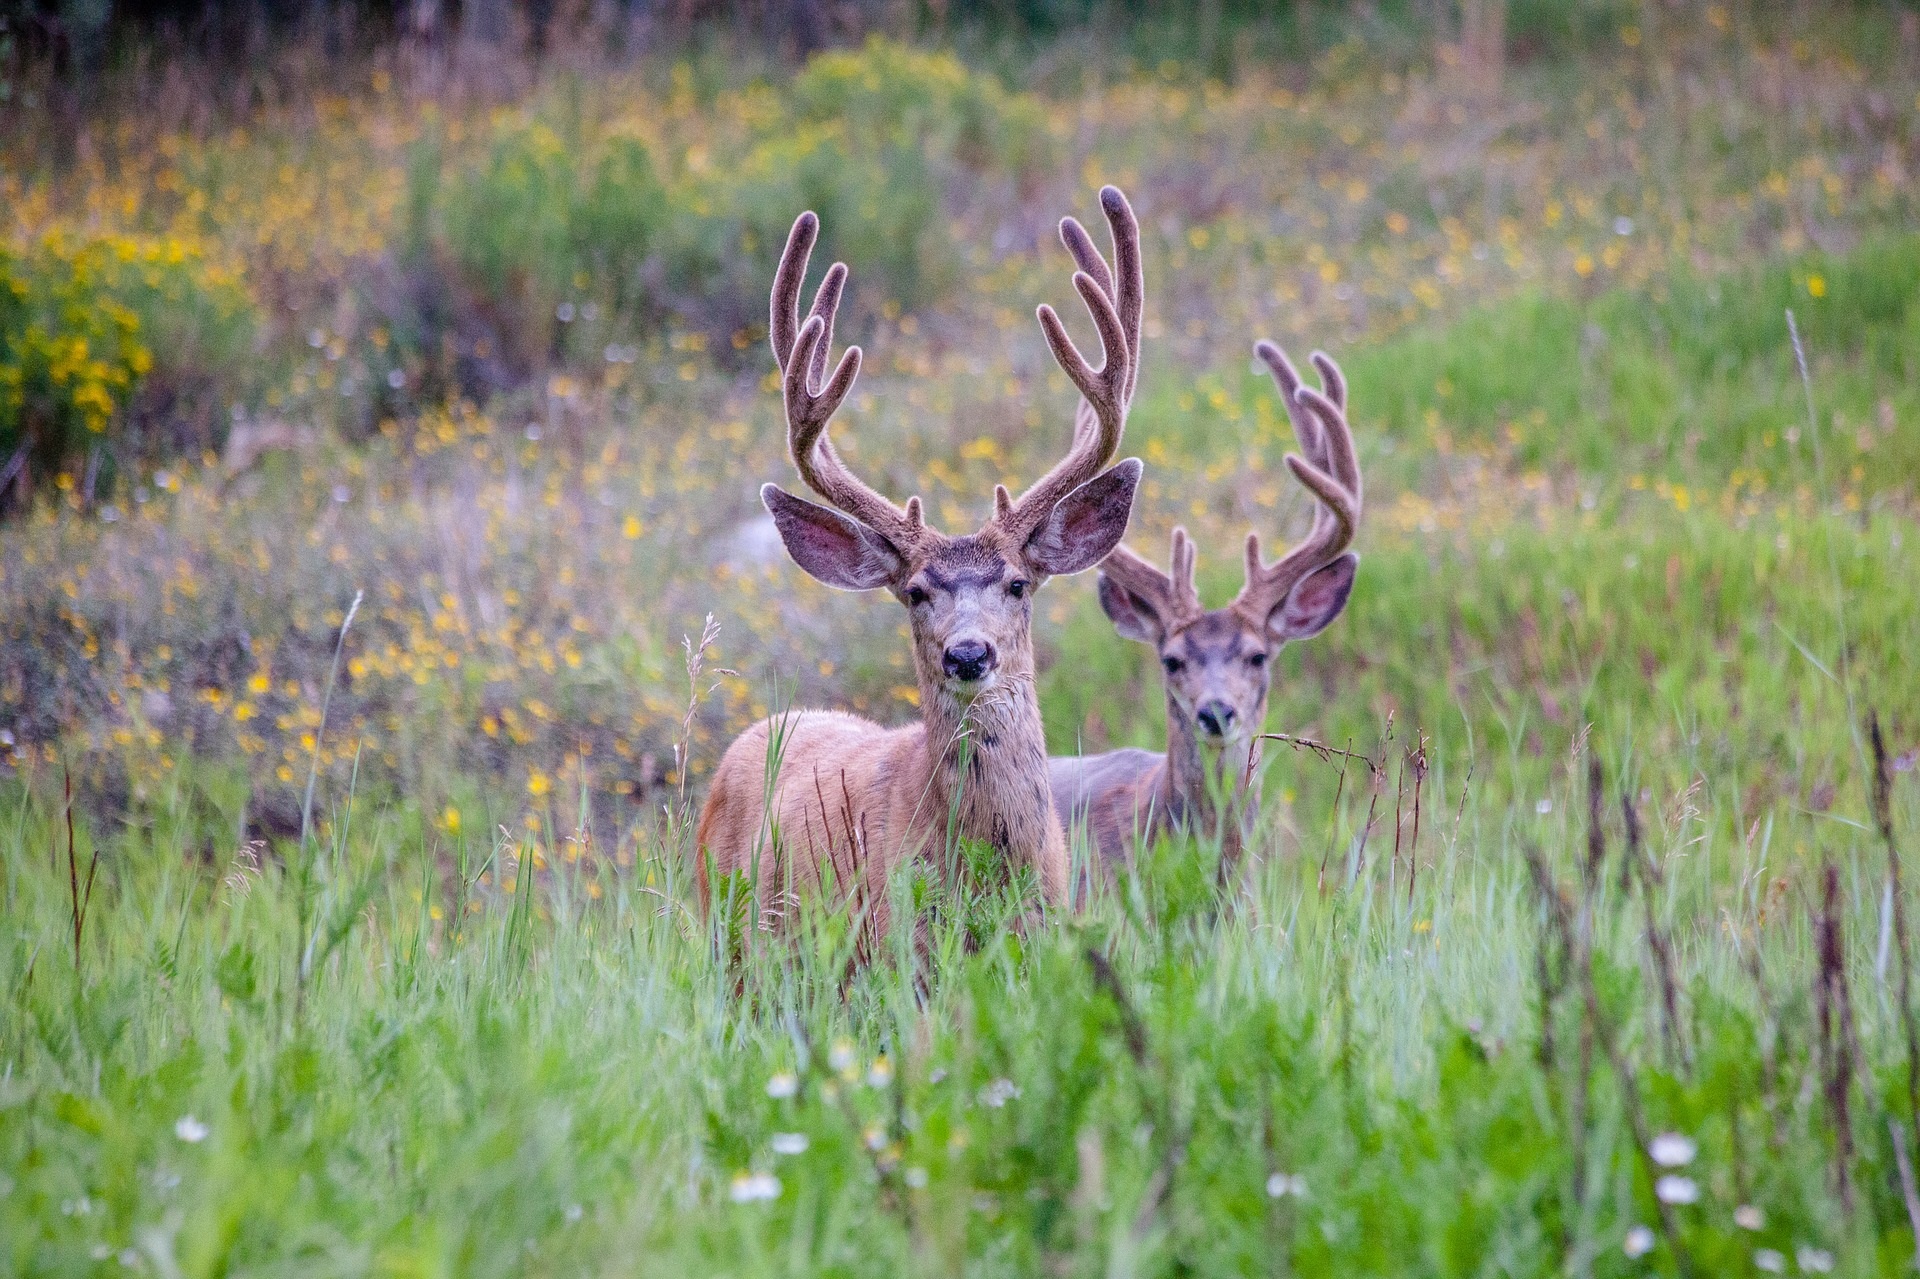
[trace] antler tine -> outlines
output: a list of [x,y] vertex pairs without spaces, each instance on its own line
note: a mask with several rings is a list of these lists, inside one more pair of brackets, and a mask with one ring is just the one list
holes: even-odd
[[1271,566],[1263,565],[1258,534],[1250,532],[1246,546],[1245,585],[1232,606],[1254,615],[1260,625],[1301,580],[1338,556],[1351,544],[1362,512],[1362,483],[1352,433],[1345,414],[1346,381],[1336,362],[1320,351],[1311,357],[1326,390],[1305,386],[1284,352],[1270,342],[1257,343],[1256,352],[1267,364],[1288,405],[1289,415],[1306,458],[1290,452],[1283,460],[1292,473],[1317,499],[1315,518],[1306,538]]
[[810,384],[819,384],[825,372],[825,365],[830,351],[838,305],[848,276],[848,269],[844,263],[836,262],[831,266],[819,285],[808,318],[821,317],[825,326],[822,338],[815,348],[809,367]]
[[1113,248],[1113,265],[1111,270],[1078,220],[1070,216],[1061,220],[1060,236],[1081,270],[1091,276],[1115,305],[1131,356],[1125,398],[1130,403],[1137,380],[1144,298],[1144,288],[1137,221],[1125,196],[1116,186],[1103,186],[1100,195],[1103,212],[1107,219]]
[[778,366],[784,373],[799,332],[798,301],[812,250],[817,240],[819,227],[818,216],[810,210],[800,214],[792,226],[775,274],[770,300],[769,342]]
[[1184,527],[1175,526],[1170,537],[1170,563],[1172,587],[1172,600],[1175,614],[1183,618],[1197,616],[1203,611],[1197,590],[1195,578],[1197,559],[1197,546],[1189,537]]
[[[1297,441],[1304,455],[1317,465],[1323,465],[1324,445],[1317,419],[1298,402],[1297,395],[1306,384],[1292,362],[1282,349],[1272,342],[1263,340],[1255,344],[1255,355],[1266,364],[1279,390]],[[1327,382],[1325,370],[1321,369],[1322,382],[1330,387],[1337,385],[1340,389],[1340,403],[1344,404],[1344,378],[1339,376],[1336,366],[1336,382]],[[1315,352],[1315,364],[1326,358],[1321,352]]]
[[1110,578],[1128,592],[1149,602],[1161,615],[1171,614],[1177,594],[1174,579],[1125,545],[1119,545],[1100,564],[1100,573]]
[[835,262],[821,281],[805,324],[799,323],[798,300],[811,253],[818,236],[818,217],[809,210],[795,220],[777,270],[771,292],[769,338],[781,373],[790,452],[803,481],[840,510],[905,547],[925,532],[919,498],[910,498],[904,511],[852,474],[826,436],[827,425],[855,384],[863,358],[859,346],[848,346],[830,376],[825,376],[833,323],[848,275],[845,265]]
[[1100,196],[1103,212],[1108,221],[1114,256],[1117,290],[1116,301],[1129,354],[1125,399],[1130,404],[1138,378],[1144,305],[1144,277],[1137,220],[1124,194],[1114,185],[1103,186]]
[[1095,371],[1072,343],[1054,309],[1043,303],[1036,312],[1050,351],[1083,396],[1068,455],[1015,502],[997,502],[995,521],[1020,538],[1043,521],[1061,497],[1100,472],[1117,453],[1137,375],[1137,357],[1144,288],[1140,262],[1138,224],[1123,194],[1110,185],[1101,191],[1102,208],[1109,222],[1114,248],[1114,263],[1110,269],[1077,219],[1062,219],[1061,240],[1080,268],[1072,279],[1099,333],[1104,357],[1102,367]]
[[1325,393],[1335,406],[1344,411],[1347,401],[1347,385],[1344,374],[1335,361],[1323,351],[1315,350],[1309,357],[1320,375]]

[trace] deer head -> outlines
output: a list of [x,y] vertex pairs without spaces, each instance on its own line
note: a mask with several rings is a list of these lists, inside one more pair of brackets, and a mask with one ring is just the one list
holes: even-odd
[[1183,528],[1173,530],[1169,573],[1121,546],[1102,565],[1098,592],[1103,609],[1122,636],[1156,646],[1162,666],[1171,714],[1187,720],[1199,741],[1217,746],[1241,742],[1262,731],[1274,659],[1285,643],[1319,634],[1343,611],[1353,584],[1359,557],[1348,550],[1362,510],[1361,478],[1346,413],[1346,383],[1336,363],[1322,352],[1312,354],[1324,389],[1306,387],[1286,354],[1264,340],[1255,347],[1280,389],[1303,456],[1289,452],[1284,463],[1318,501],[1308,537],[1272,565],[1263,565],[1257,532],[1247,536],[1245,582],[1239,596],[1223,609],[1204,610],[1194,587],[1195,548]]
[[1107,557],[1124,533],[1142,467],[1135,458],[1105,469],[1118,447],[1135,378],[1143,292],[1137,226],[1124,196],[1110,185],[1100,192],[1115,251],[1111,269],[1078,222],[1069,217],[1060,224],[1061,238],[1080,267],[1073,281],[1098,330],[1105,358],[1097,370],[1076,350],[1051,306],[1038,308],[1039,323],[1057,361],[1083,395],[1068,454],[1017,500],[997,485],[992,516],[975,532],[953,537],[930,528],[917,495],[899,507],[855,476],[826,437],[827,425],[858,377],[862,351],[850,346],[827,375],[832,326],[848,270],[837,262],[826,272],[803,324],[798,299],[819,224],[813,212],[802,213],[793,226],[773,284],[769,338],[781,370],[790,450],[801,478],[832,506],[811,503],[767,484],[761,494],[789,553],[800,567],[826,585],[848,590],[887,589],[908,609],[922,687],[937,687],[966,701],[985,693],[1008,674],[1031,677],[1031,600],[1050,576],[1080,572]]

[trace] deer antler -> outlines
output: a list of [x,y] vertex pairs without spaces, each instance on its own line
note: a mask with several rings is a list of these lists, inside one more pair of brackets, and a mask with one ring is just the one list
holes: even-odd
[[1318,500],[1314,521],[1306,539],[1269,567],[1262,563],[1258,533],[1248,534],[1244,587],[1232,605],[1260,627],[1300,581],[1338,557],[1352,542],[1362,510],[1362,483],[1352,435],[1345,416],[1346,382],[1335,361],[1320,351],[1310,357],[1320,375],[1324,391],[1307,387],[1285,353],[1270,341],[1257,342],[1255,352],[1267,365],[1282,395],[1304,457],[1290,452],[1283,460],[1294,475]]
[[1169,563],[1171,572],[1165,572],[1123,545],[1115,548],[1100,565],[1100,572],[1129,593],[1147,602],[1163,626],[1175,629],[1199,617],[1204,611],[1194,583],[1196,548],[1183,527],[1177,527],[1172,531]]
[[783,395],[790,450],[803,481],[836,507],[905,550],[926,533],[920,497],[910,497],[904,511],[853,474],[825,435],[829,422],[858,377],[862,354],[859,346],[849,346],[823,384],[833,324],[848,272],[844,263],[833,263],[818,288],[804,326],[799,319],[799,296],[819,228],[818,216],[807,210],[793,223],[771,290],[769,339],[783,376]]
[[1070,216],[1060,223],[1061,239],[1079,267],[1072,280],[1099,332],[1104,358],[1101,368],[1094,370],[1073,344],[1054,310],[1043,303],[1036,312],[1053,356],[1084,397],[1078,409],[1072,443],[1067,456],[1015,501],[1004,486],[997,486],[995,524],[1021,542],[1046,519],[1059,499],[1100,472],[1117,453],[1136,379],[1144,289],[1137,221],[1123,193],[1109,184],[1100,193],[1102,209],[1110,227],[1114,259],[1110,268],[1081,224]]

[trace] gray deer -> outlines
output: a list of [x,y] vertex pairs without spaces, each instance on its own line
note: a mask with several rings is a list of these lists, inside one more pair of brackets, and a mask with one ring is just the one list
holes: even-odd
[[1265,340],[1254,347],[1280,388],[1302,454],[1287,454],[1285,464],[1318,501],[1308,537],[1272,565],[1263,565],[1257,532],[1246,539],[1244,587],[1228,607],[1205,611],[1194,586],[1195,547],[1182,527],[1173,530],[1169,574],[1122,545],[1101,564],[1098,599],[1120,636],[1155,646],[1163,673],[1169,738],[1165,753],[1128,749],[1048,761],[1056,805],[1070,829],[1084,828],[1106,867],[1124,861],[1137,839],[1152,840],[1174,826],[1221,839],[1223,881],[1236,864],[1259,806],[1258,739],[1265,720],[1273,662],[1284,643],[1319,634],[1343,611],[1353,585],[1359,557],[1349,550],[1362,510],[1362,481],[1346,412],[1346,381],[1331,357],[1313,353],[1324,389],[1306,387],[1282,349]]

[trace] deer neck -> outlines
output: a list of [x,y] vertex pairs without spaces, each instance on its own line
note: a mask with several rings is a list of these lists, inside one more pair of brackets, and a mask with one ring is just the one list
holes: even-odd
[[1253,760],[1251,740],[1235,741],[1223,747],[1204,744],[1190,715],[1169,695],[1167,699],[1168,739],[1167,765],[1164,769],[1160,805],[1169,818],[1199,836],[1221,839],[1223,849],[1237,855],[1253,813],[1258,809],[1259,780],[1250,764]]
[[1015,861],[1034,865],[1046,885],[1050,860],[1064,853],[1064,836],[1052,804],[1043,727],[1030,654],[1011,654],[990,690],[970,699],[959,696],[929,670],[917,671],[930,773],[923,816],[942,844],[949,829],[959,838],[987,843]]

